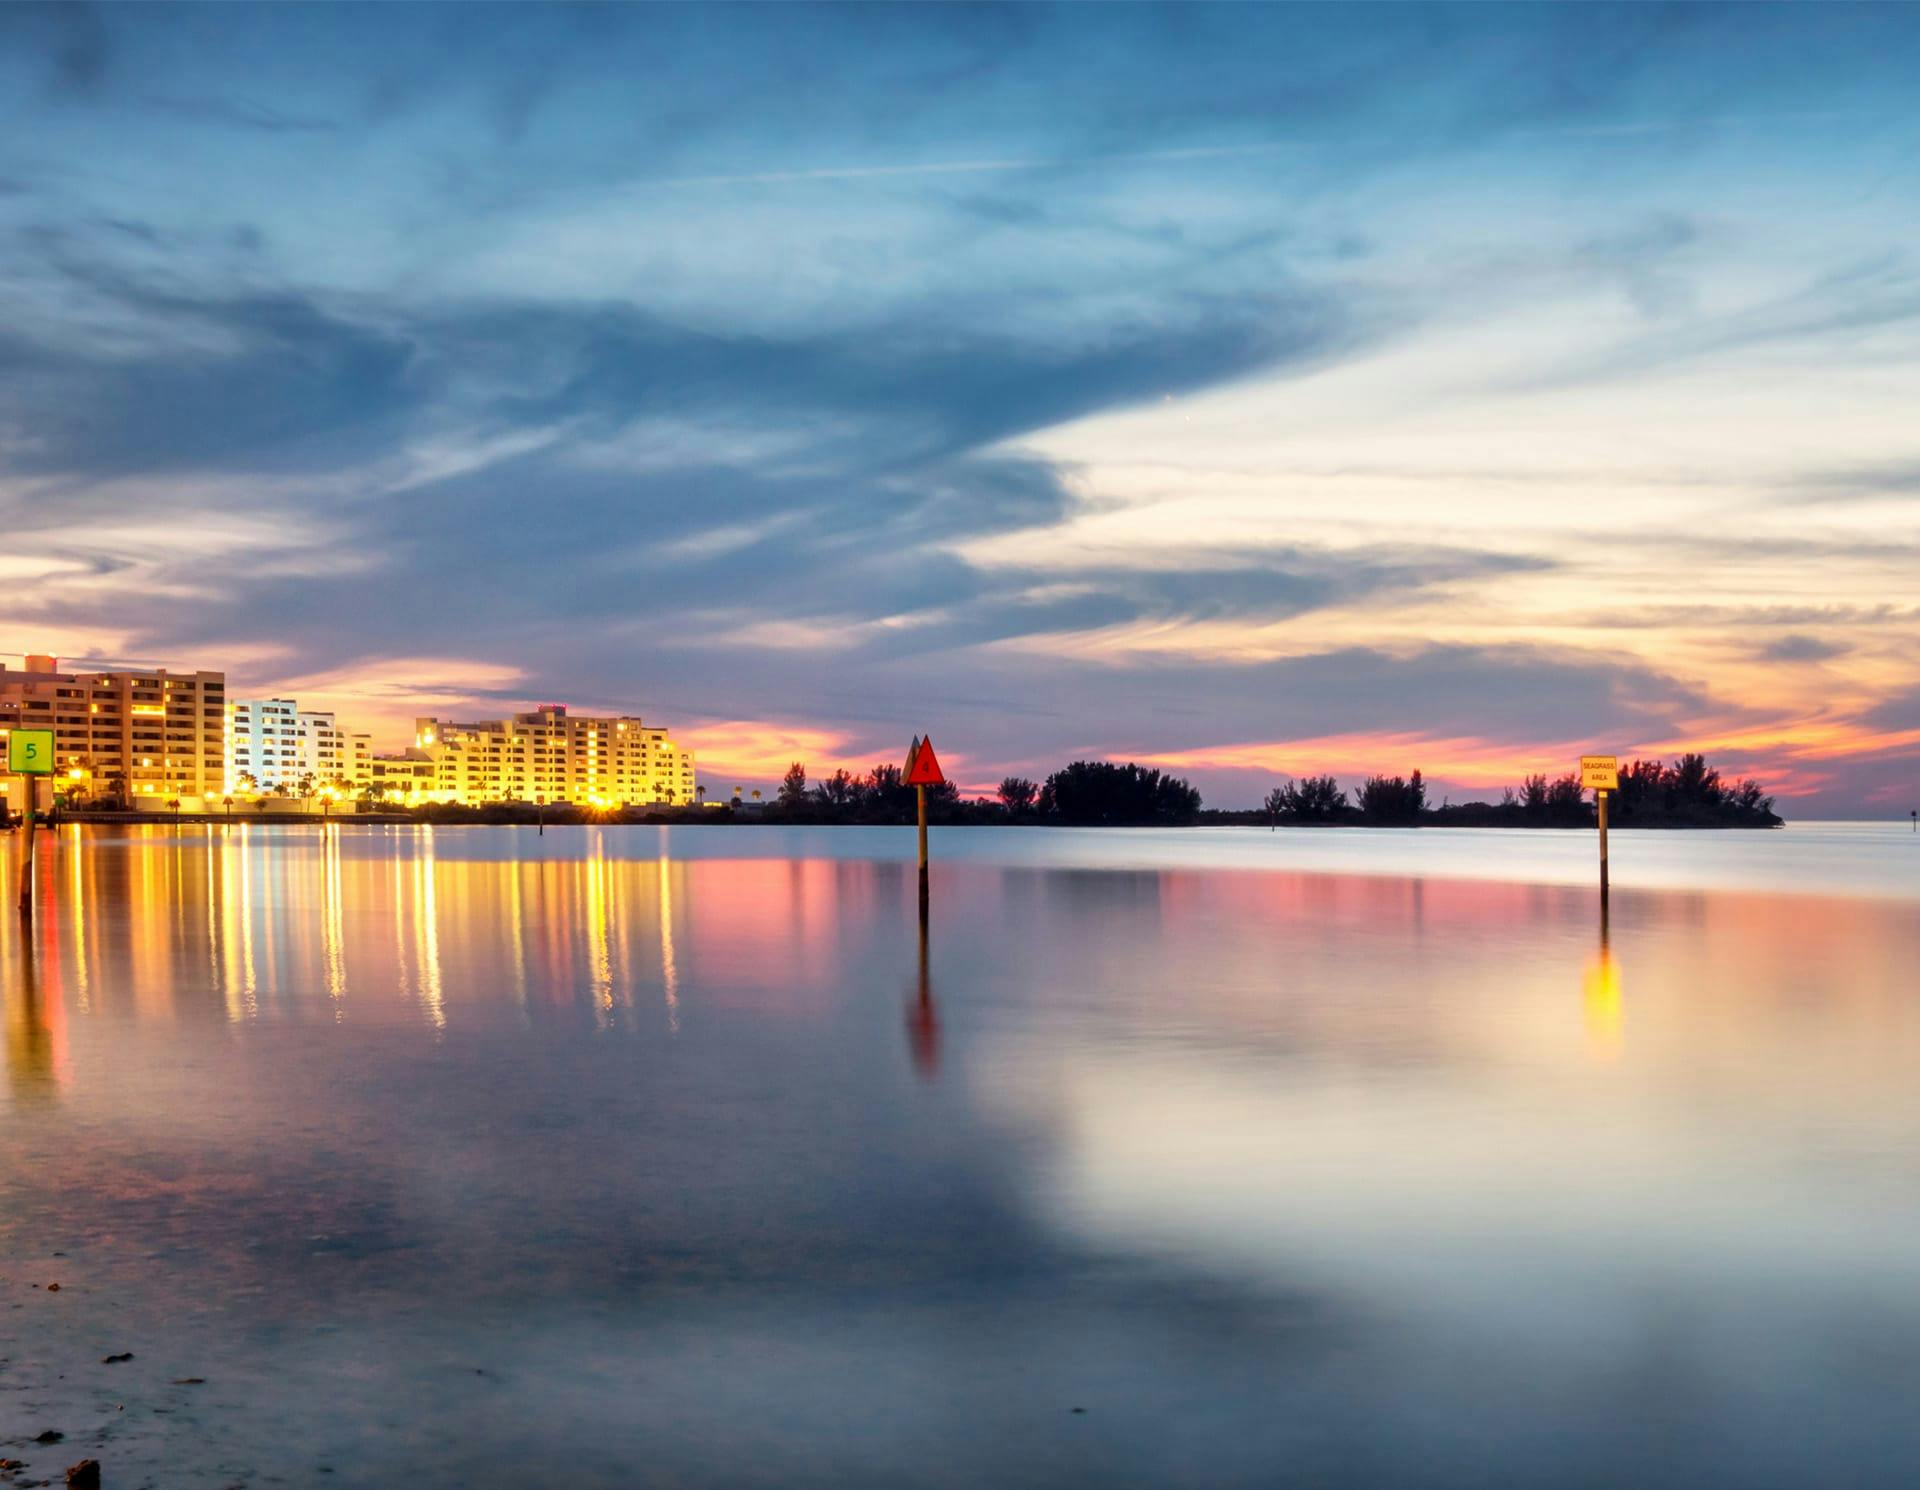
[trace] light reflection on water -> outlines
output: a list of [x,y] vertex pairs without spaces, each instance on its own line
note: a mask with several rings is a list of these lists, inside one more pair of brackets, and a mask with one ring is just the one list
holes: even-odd
[[[1617,890],[1605,946],[1585,887],[1407,873],[1400,841],[1377,837],[1378,875],[1194,867],[1184,840],[1155,868],[1101,835],[938,835],[931,938],[919,939],[911,865],[864,833],[288,829],[236,826],[44,834],[33,923],[0,922],[7,1033],[0,1181],[0,1356],[8,1360],[0,1455],[47,1426],[125,1475],[355,1484],[636,1484],[1306,1484],[1907,1483],[1920,1465],[1920,1269],[1908,1245],[1920,1220],[1920,909],[1883,858],[1835,871],[1836,839],[1803,838],[1825,884],[1892,883],[1869,899],[1697,887]],[[1227,862],[1277,850],[1223,838]],[[1739,834],[1679,857],[1737,853]]]

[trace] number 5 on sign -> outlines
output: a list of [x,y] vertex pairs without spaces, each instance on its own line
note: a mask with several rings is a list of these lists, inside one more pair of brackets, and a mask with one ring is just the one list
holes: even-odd
[[10,732],[8,744],[8,770],[15,774],[52,774],[54,767],[54,732],[50,729],[29,729],[15,728]]

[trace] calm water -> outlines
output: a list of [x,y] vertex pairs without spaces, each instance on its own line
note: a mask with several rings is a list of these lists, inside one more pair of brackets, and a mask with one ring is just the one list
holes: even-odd
[[[28,935],[0,915],[6,1067],[0,1102],[0,1451],[44,1475],[97,1456],[111,1485],[1241,1486],[1912,1485],[1920,1460],[1920,840],[1900,827],[1616,836],[1612,936],[1602,951],[1582,834],[937,832],[931,940],[923,971],[906,830],[76,829],[41,837],[41,912]],[[18,839],[2,839],[6,903],[18,886]]]

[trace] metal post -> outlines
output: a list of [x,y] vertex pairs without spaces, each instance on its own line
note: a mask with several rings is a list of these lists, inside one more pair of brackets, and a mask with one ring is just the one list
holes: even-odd
[[919,892],[921,912],[924,922],[929,902],[929,872],[927,788],[923,785],[916,787],[917,801]]
[[18,908],[22,918],[31,918],[34,909],[35,847],[37,776],[25,775],[24,782],[26,795],[25,818],[25,851]]
[[1607,804],[1608,792],[1601,788],[1597,793],[1600,872],[1600,896],[1604,913],[1609,897],[1609,869]]

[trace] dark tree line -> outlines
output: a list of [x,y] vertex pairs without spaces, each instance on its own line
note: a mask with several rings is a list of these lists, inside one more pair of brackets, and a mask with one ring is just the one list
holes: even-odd
[[1133,763],[1090,762],[1080,761],[1050,775],[1037,794],[1036,809],[1041,816],[1065,823],[1096,825],[1134,825],[1175,824],[1195,821],[1201,808],[1201,794],[1185,780]]
[[[929,789],[929,818],[937,823],[1029,822],[1068,825],[1164,825],[1195,822],[1201,810],[1200,793],[1184,780],[1139,764],[1080,761],[1053,773],[1041,784],[1021,777],[1006,777],[994,799],[964,799],[951,783]],[[836,823],[905,823],[915,819],[917,808],[915,788],[903,784],[899,766],[879,764],[861,776],[842,769],[810,785],[804,763],[794,762],[763,816],[774,821]]]
[[[1596,823],[1596,805],[1573,772],[1553,779],[1540,773],[1505,791],[1500,801],[1430,806],[1420,771],[1408,777],[1371,775],[1357,790],[1352,801],[1331,775],[1289,780],[1267,794],[1259,815],[1232,815],[1239,819],[1294,825],[1337,824],[1462,826],[1587,827]],[[1773,799],[1756,780],[1725,781],[1700,753],[1687,753],[1670,764],[1651,759],[1633,760],[1619,771],[1619,787],[1609,798],[1610,825],[1645,827],[1773,827],[1782,821],[1773,810]]]
[[1656,760],[1634,760],[1620,771],[1620,787],[1610,805],[1610,819],[1624,822],[1692,824],[1730,821],[1738,825],[1775,826],[1782,821],[1773,810],[1773,800],[1755,780],[1725,781],[1700,753],[1687,753],[1668,766]]
[[[786,773],[776,797],[766,810],[766,816],[774,820],[805,822],[894,823],[913,821],[917,812],[916,789],[903,783],[899,765],[877,764],[861,776],[842,769],[810,785],[804,763],[794,762]],[[929,816],[942,821],[956,821],[965,806],[956,787],[949,783],[929,789]]]

